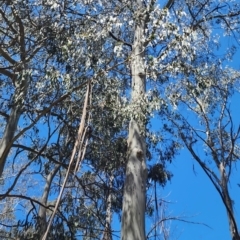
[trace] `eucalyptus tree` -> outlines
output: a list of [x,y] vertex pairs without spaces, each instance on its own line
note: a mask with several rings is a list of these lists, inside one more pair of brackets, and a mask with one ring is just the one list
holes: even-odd
[[[1,57],[2,63],[1,74],[2,90],[1,113],[2,119],[6,120],[2,126],[2,169],[8,159],[7,167],[3,176],[4,185],[1,190],[1,202],[8,202],[8,208],[2,204],[1,225],[8,236],[20,237],[25,239],[40,238],[45,232],[48,220],[55,203],[50,200],[58,191],[69,164],[69,159],[75,142],[82,109],[86,83],[92,81],[94,95],[91,104],[88,108],[89,114],[94,110],[87,127],[87,134],[91,141],[91,145],[86,156],[86,162],[92,162],[96,169],[90,174],[81,172],[73,178],[74,184],[70,184],[66,187],[72,194],[66,191],[61,202],[59,213],[54,220],[49,239],[74,238],[78,231],[85,237],[98,238],[103,230],[105,218],[104,214],[106,205],[107,187],[106,183],[114,168],[119,165],[118,160],[123,164],[124,160],[123,153],[125,139],[115,136],[120,123],[115,122],[104,135],[107,122],[116,117],[117,109],[112,112],[113,103],[119,104],[118,92],[122,88],[121,84],[106,78],[100,67],[96,64],[99,57],[95,52],[105,44],[101,35],[94,42],[92,30],[98,27],[94,14],[89,20],[89,13],[81,14],[80,2],[77,11],[72,7],[72,1],[53,2],[25,1],[3,1],[1,7],[2,24],[1,29]],[[119,197],[121,192],[111,188],[111,196],[117,195],[112,205],[118,212],[120,208]],[[26,209],[26,218],[19,222],[17,204],[20,203]],[[30,191],[37,183],[45,186],[41,191]],[[106,151],[107,146],[111,147],[106,154],[98,155],[96,151]],[[113,165],[109,164],[109,170],[105,169],[107,160],[112,161]],[[101,121],[101,114],[107,116],[107,120]],[[106,62],[111,58],[111,54],[105,56]],[[10,207],[13,215],[6,215]],[[101,168],[106,177],[100,176]],[[93,156],[99,163],[93,162]],[[102,69],[106,63],[102,61]],[[20,58],[21,53],[26,57]],[[91,188],[85,187],[91,184]],[[95,220],[96,214],[99,220]],[[85,24],[89,27],[84,29]],[[25,188],[20,187],[24,184]]]
[[[54,69],[54,63],[51,58],[56,52],[55,39],[61,33],[62,38],[64,38],[65,29],[56,27],[56,23],[60,21],[61,19],[58,13],[51,11],[55,10],[50,6],[32,1],[15,1],[7,0],[1,2],[1,66],[1,118],[3,122],[2,127],[2,134],[0,147],[1,175],[5,165],[8,154],[14,142],[18,140],[27,129],[20,131],[18,126],[20,117],[28,118],[29,113],[29,120],[36,123],[39,118],[44,115],[41,108],[44,105],[43,100],[50,98],[46,101],[51,101],[51,93],[54,91],[46,91],[46,95],[40,90],[44,87],[51,86],[54,90],[54,81],[57,82],[57,73]],[[52,86],[48,77],[52,74]],[[29,124],[29,128],[35,124]]]
[[[158,135],[150,129],[151,117],[168,103],[165,93],[165,88],[191,74],[196,65],[195,59],[207,55],[211,58],[217,39],[213,28],[220,26],[225,33],[237,36],[239,23],[239,4],[234,2],[216,1],[169,1],[162,3],[154,0],[146,1],[109,0],[69,1],[6,1],[2,3],[2,44],[1,57],[3,66],[1,70],[3,86],[1,90],[7,92],[6,99],[2,99],[2,118],[6,119],[2,136],[1,154],[2,168],[8,158],[13,164],[17,161],[26,165],[19,165],[17,177],[12,177],[12,186],[1,197],[13,197],[12,190],[16,191],[16,183],[20,184],[20,177],[27,167],[32,177],[37,179],[38,174],[42,176],[46,185],[39,202],[32,196],[26,200],[34,206],[26,216],[31,216],[32,220],[27,219],[29,232],[22,228],[26,238],[33,234],[43,234],[53,207],[49,200],[58,194],[69,164],[72,149],[77,138],[77,130],[83,110],[84,97],[87,83],[92,82],[92,95],[88,107],[88,119],[86,128],[86,138],[83,142],[88,144],[85,156],[81,162],[82,170],[70,176],[49,236],[50,238],[59,237],[74,239],[78,234],[86,238],[97,238],[103,230],[103,237],[109,237],[111,211],[119,212],[123,200],[122,217],[122,239],[145,239],[146,183],[148,177],[160,183],[165,182],[169,175],[163,174],[164,162],[148,167],[146,160],[152,158],[151,150],[158,148],[159,140],[166,144],[165,151],[159,151],[160,160],[171,160],[178,148],[177,141],[171,140],[168,146],[163,137],[163,131]],[[8,154],[11,147],[17,149],[13,159]],[[17,84],[15,90],[12,76],[16,77]],[[124,175],[126,169],[123,199],[122,192]],[[21,115],[25,121],[23,125],[19,120]],[[161,115],[162,121],[166,119],[167,115]],[[24,129],[17,130],[17,124]],[[33,224],[35,218],[40,221]],[[25,50],[27,57],[22,56]],[[11,100],[8,93],[13,94]],[[24,163],[23,159],[31,160]],[[30,169],[30,164],[36,164]],[[110,188],[106,186],[108,181]]]
[[[239,4],[234,2],[230,4],[223,1],[207,1],[203,2],[193,1],[168,1],[161,9],[156,1],[148,1],[144,2],[140,1],[126,2],[122,1],[117,10],[124,9],[122,17],[120,12],[110,19],[115,22],[110,34],[118,43],[115,49],[119,55],[125,53],[125,48],[128,47],[128,53],[125,61],[129,62],[129,66],[131,79],[131,94],[129,108],[131,112],[128,115],[130,119],[128,137],[128,151],[122,215],[122,239],[145,239],[145,202],[147,173],[146,160],[146,144],[145,139],[148,134],[146,131],[146,126],[152,113],[159,108],[164,107],[165,96],[161,95],[161,91],[171,82],[180,81],[179,75],[187,77],[195,66],[194,60],[196,57],[206,56],[206,51],[210,57],[215,54],[212,50],[217,41],[214,35],[214,28],[220,25],[224,33],[229,34],[238,34],[239,20]],[[128,26],[124,25],[123,18],[126,22],[127,17],[129,18],[128,22]],[[146,85],[151,89],[146,93]]]
[[[75,30],[71,18],[64,20],[65,15],[63,13],[67,4],[63,6],[62,12],[58,12],[60,6],[54,3],[34,1],[2,1],[0,10],[1,18],[1,70],[1,142],[0,146],[1,174],[7,160],[7,167],[3,177],[4,185],[1,190],[1,201],[12,203],[12,207],[2,205],[1,225],[6,227],[6,232],[15,236],[21,236],[26,239],[34,237],[39,238],[45,230],[46,222],[53,206],[49,201],[49,197],[57,192],[58,184],[53,184],[53,179],[61,184],[62,175],[69,162],[69,158],[75,138],[76,128],[80,122],[75,114],[81,114],[82,92],[84,95],[86,80],[81,75],[87,74],[82,64],[84,57],[77,59],[75,66],[70,66],[71,62],[67,61],[68,55],[65,49],[71,45],[69,37],[80,32]],[[19,221],[15,215],[17,211],[14,207],[21,203],[26,209],[26,219]],[[45,184],[44,192],[29,191],[37,183]],[[63,215],[55,221],[58,226],[63,226],[63,222],[68,221]],[[73,228],[69,226],[70,230],[67,234],[60,231],[59,235],[73,234]],[[75,17],[74,22],[84,26],[79,18]],[[12,216],[6,215],[11,207]],[[78,71],[70,69],[77,67]],[[26,187],[21,189],[21,184]],[[8,167],[12,165],[12,170]],[[58,236],[55,231],[54,236]]]
[[[176,129],[175,133],[178,138],[180,138],[193,157],[203,170],[219,194],[227,213],[229,223],[229,227],[232,239],[239,239],[240,237],[234,208],[229,187],[235,168],[232,166],[237,165],[240,157],[239,152],[240,124],[234,117],[230,107],[231,97],[239,91],[240,72],[229,68],[222,69],[218,64],[210,65],[204,69],[196,66],[190,75],[179,83],[176,83],[166,90],[169,99],[176,107],[176,109],[167,113],[169,119],[172,123],[171,128]],[[203,151],[199,153],[199,146],[201,143]],[[199,121],[191,121],[196,118]],[[187,112],[182,115],[181,112]]]

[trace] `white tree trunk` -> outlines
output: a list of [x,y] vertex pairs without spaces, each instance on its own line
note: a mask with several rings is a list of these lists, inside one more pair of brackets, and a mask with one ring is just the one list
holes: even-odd
[[146,160],[145,126],[145,119],[142,118],[142,110],[140,106],[140,100],[145,96],[145,82],[144,53],[144,46],[143,42],[144,38],[144,31],[145,21],[144,16],[140,16],[144,11],[141,0],[137,0],[137,9],[138,17],[135,24],[135,30],[131,64],[132,78],[132,106],[135,106],[134,112],[136,113],[136,117],[130,121],[129,125],[128,148],[128,159],[126,171],[126,177],[124,189],[124,193],[122,213],[121,240],[145,240],[145,221],[146,189],[146,179],[147,177]]
[[28,74],[23,72],[23,76],[18,80],[19,82],[16,87],[16,89],[13,98],[13,106],[5,128],[3,136],[0,142],[0,176],[1,178],[2,174],[7,158],[8,155],[12,145],[12,141],[14,137],[15,133],[17,129],[18,122],[23,110],[23,104],[26,97],[26,95],[29,83],[30,77]]
[[[30,78],[28,71],[28,66],[26,62],[26,54],[25,33],[24,24],[21,19],[15,11],[14,15],[15,19],[14,20],[18,28],[18,34],[19,54],[20,62],[15,61],[12,57],[8,55],[7,51],[0,49],[2,56],[8,61],[10,66],[15,64],[14,71],[17,70],[18,74],[12,73],[2,72],[6,77],[10,77],[12,81],[16,88],[12,100],[12,107],[4,132],[3,136],[0,142],[0,177],[1,177],[8,155],[12,145],[14,136],[17,129],[18,122],[23,110],[23,107],[27,92],[29,84]],[[9,24],[8,20],[6,24]]]
[[[41,200],[41,203],[45,206],[47,206],[49,192],[50,192],[52,181],[56,174],[60,168],[61,167],[60,165],[56,165],[54,169],[50,172],[46,179],[46,182]],[[47,210],[45,207],[41,206],[39,207],[38,218],[38,232],[41,238],[42,240],[42,238],[45,233],[47,226],[47,221],[46,216]]]

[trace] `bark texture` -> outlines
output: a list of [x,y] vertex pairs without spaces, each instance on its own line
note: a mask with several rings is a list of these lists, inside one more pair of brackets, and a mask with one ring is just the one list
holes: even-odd
[[13,106],[5,128],[3,136],[0,142],[0,176],[1,178],[3,172],[7,157],[11,148],[13,141],[14,136],[17,129],[18,122],[23,110],[23,105],[26,95],[29,83],[29,78],[30,78],[27,74],[23,74],[26,76],[22,76],[20,80],[19,78],[20,83],[19,84],[16,88],[15,93],[13,97]]
[[147,171],[146,167],[145,158],[145,145],[144,138],[140,134],[140,130],[136,121],[132,120],[129,127],[129,154],[126,173],[126,177],[124,189],[124,194],[123,205],[121,237],[122,240],[129,240],[127,239],[140,240],[145,239],[145,213],[146,183]]
[[143,41],[144,37],[145,22],[144,9],[140,0],[136,1],[137,6],[136,11],[137,16],[135,24],[135,30],[132,54],[131,66],[132,76],[132,106],[134,106],[134,112],[136,117],[130,121],[129,125],[128,148],[128,159],[126,171],[126,177],[124,189],[124,193],[122,215],[121,238],[123,240],[145,240],[145,221],[146,189],[146,180],[147,176],[146,161],[145,125],[145,119],[141,117],[142,115],[141,101],[145,94],[145,82],[144,53],[144,45]]

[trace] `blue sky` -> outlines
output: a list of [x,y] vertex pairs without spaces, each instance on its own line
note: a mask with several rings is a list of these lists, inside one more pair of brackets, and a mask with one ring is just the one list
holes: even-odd
[[[174,176],[171,181],[161,192],[163,196],[168,196],[168,200],[173,203],[168,205],[168,209],[171,213],[172,216],[178,216],[181,218],[189,221],[207,224],[210,228],[200,224],[193,224],[176,221],[172,222],[171,225],[174,230],[171,239],[178,239],[182,240],[195,239],[211,240],[215,239],[222,240],[230,240],[230,234],[228,229],[228,225],[226,211],[220,198],[217,192],[203,171],[185,149],[173,162],[169,168],[174,174]],[[240,209],[240,200],[239,202],[240,189],[236,183],[240,181],[240,175],[234,172],[234,181],[231,181],[230,189],[232,192],[235,204],[234,206],[236,210],[238,223],[240,219],[240,217],[238,209]],[[195,173],[194,174],[193,167],[194,166]]]

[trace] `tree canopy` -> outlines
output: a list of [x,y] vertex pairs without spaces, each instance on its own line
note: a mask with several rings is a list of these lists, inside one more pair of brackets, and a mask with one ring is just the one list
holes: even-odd
[[[240,7],[239,1],[209,0],[170,0],[166,2],[151,0],[142,1],[112,0],[41,0],[3,0],[0,4],[0,154],[1,198],[0,233],[1,239],[95,239],[110,240],[121,236],[122,240],[157,237],[157,228],[164,219],[158,219],[153,229],[145,229],[145,218],[159,215],[158,195],[151,194],[151,190],[167,184],[174,174],[168,171],[167,166],[175,159],[182,148],[186,148],[208,176],[225,205],[232,240],[240,239],[229,187],[233,166],[239,159],[239,126],[235,127],[229,105],[232,96],[239,91],[239,70],[228,66],[239,47]],[[220,56],[216,54],[223,36],[229,36],[234,44]],[[112,224],[112,217],[121,218],[121,234]],[[167,239],[167,234],[159,234],[158,238]],[[153,119],[158,120],[158,127],[153,127]],[[215,165],[208,164],[203,154]],[[204,153],[198,155],[199,147]]]

